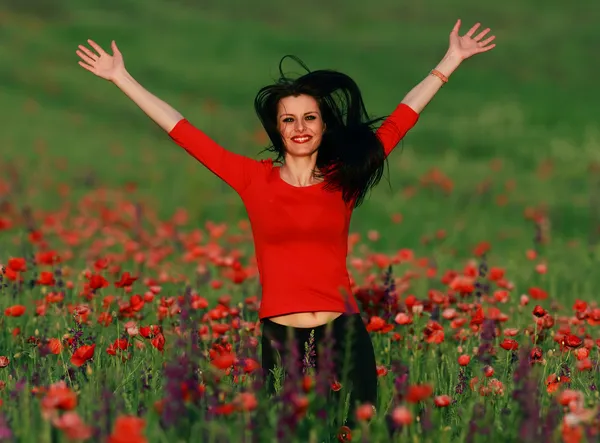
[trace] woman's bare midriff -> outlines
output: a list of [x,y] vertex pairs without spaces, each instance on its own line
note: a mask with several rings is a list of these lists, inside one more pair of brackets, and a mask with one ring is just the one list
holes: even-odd
[[331,322],[343,314],[339,312],[306,312],[302,313],[296,313],[273,317],[269,318],[270,321],[281,325],[302,328],[311,328],[320,326]]

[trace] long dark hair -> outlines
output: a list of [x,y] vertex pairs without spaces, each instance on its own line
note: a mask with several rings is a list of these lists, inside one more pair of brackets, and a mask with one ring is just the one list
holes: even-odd
[[[272,144],[266,150],[276,154],[275,162],[281,162],[285,156],[285,146],[277,124],[277,113],[279,100],[288,96],[309,95],[317,101],[326,128],[318,149],[315,175],[325,179],[325,189],[341,191],[344,201],[358,208],[371,188],[378,184],[383,174],[385,158],[384,147],[375,133],[374,125],[383,118],[369,119],[358,85],[348,75],[332,70],[319,70],[311,72],[301,60],[291,55],[285,55],[279,63],[280,78],[273,84],[261,88],[257,94],[254,103],[255,110]],[[281,68],[286,57],[292,58],[308,72],[295,79],[286,76]]]

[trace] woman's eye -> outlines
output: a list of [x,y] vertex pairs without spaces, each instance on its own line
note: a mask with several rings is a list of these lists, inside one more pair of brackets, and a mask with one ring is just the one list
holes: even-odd
[[[294,118],[292,117],[287,117],[282,120],[283,123],[290,123],[294,121]],[[309,115],[305,117],[305,120],[315,120],[317,117],[314,115]]]

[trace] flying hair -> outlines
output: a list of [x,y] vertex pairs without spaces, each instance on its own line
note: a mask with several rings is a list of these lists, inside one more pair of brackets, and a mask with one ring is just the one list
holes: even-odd
[[[314,176],[323,178],[326,190],[340,191],[345,202],[357,207],[362,203],[367,193],[378,184],[383,175],[385,156],[383,144],[375,133],[375,125],[384,118],[369,119],[359,87],[348,75],[329,69],[312,71],[295,55],[286,55],[279,62],[279,77],[275,82],[260,89],[255,97],[254,106],[258,117],[269,138],[271,145],[265,149],[274,153],[276,157],[273,161],[282,163],[285,156],[285,146],[277,124],[278,103],[283,98],[290,96],[309,95],[317,101],[326,128],[317,152],[317,158]],[[295,61],[307,72],[293,78],[283,72],[283,62],[287,57]]]

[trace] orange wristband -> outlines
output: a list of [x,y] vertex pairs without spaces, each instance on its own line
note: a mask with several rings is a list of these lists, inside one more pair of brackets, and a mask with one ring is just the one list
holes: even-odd
[[435,69],[433,69],[430,73],[435,76],[439,78],[443,83],[447,83],[448,81],[448,77],[443,74],[439,71]]

